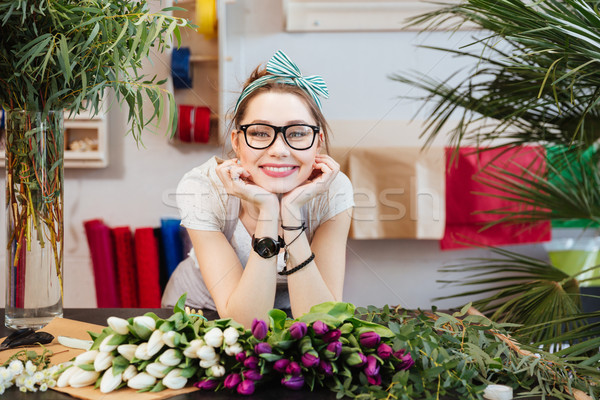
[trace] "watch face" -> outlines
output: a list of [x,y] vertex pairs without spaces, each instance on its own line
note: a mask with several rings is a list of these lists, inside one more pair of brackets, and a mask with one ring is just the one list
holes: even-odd
[[273,256],[277,253],[278,249],[278,244],[271,238],[266,237],[262,238],[256,239],[256,242],[254,246],[254,250],[263,258],[269,258]]

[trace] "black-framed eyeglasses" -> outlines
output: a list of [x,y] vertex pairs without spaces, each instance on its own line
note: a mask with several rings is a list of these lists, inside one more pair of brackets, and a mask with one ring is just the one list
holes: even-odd
[[271,146],[275,141],[279,132],[281,132],[284,140],[290,148],[297,150],[305,150],[311,148],[314,143],[316,136],[320,131],[320,127],[306,124],[295,124],[284,126],[277,126],[266,124],[249,124],[238,127],[244,134],[247,145],[254,149],[265,149]]

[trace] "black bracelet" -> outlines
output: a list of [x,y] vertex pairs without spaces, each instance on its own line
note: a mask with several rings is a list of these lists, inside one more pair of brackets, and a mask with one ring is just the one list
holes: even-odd
[[315,257],[315,253],[311,253],[311,256],[306,260],[297,266],[289,270],[286,270],[287,266],[281,271],[277,273],[280,275],[289,275],[301,269],[307,265],[312,261],[313,261]]
[[285,230],[289,231],[298,230],[302,229],[303,230],[307,229],[303,221],[301,225],[302,226],[293,227],[295,226],[287,226],[281,225],[282,229]]
[[289,243],[287,244],[286,245],[284,241],[284,262],[287,266],[287,262],[289,255],[288,248],[298,239],[307,228],[303,224],[301,232]]

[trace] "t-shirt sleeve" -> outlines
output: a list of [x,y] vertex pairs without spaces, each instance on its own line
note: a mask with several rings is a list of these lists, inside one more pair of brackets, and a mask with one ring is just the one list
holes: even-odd
[[344,173],[339,172],[331,184],[328,191],[319,197],[317,204],[318,209],[319,223],[321,224],[338,214],[350,208],[354,207],[354,194],[352,185],[348,177]]
[[209,177],[196,171],[192,170],[185,175],[178,185],[176,192],[176,201],[179,209],[181,220],[181,225],[187,228],[198,230],[211,231],[222,231],[224,212],[223,206],[219,204],[220,198]]

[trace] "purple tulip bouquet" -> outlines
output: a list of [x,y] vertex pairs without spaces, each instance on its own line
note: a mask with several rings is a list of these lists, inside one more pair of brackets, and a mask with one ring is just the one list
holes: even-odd
[[250,330],[230,319],[207,321],[199,316],[187,314],[184,310],[185,294],[178,302],[171,317],[163,320],[152,313],[128,319],[110,317],[106,328],[99,334],[92,334],[94,341],[90,350],[81,354],[71,362],[62,365],[57,381],[57,387],[96,385],[104,394],[125,386],[141,391],[159,391],[165,389],[179,389],[191,383],[203,390],[229,389],[244,395],[250,395],[263,383],[275,380],[290,389],[325,387],[348,394],[369,386],[377,389],[389,384],[396,373],[410,368],[414,363],[409,350],[394,347],[392,339],[396,336],[386,327],[356,318],[354,305],[347,303],[323,303],[312,308],[311,312],[295,320],[289,319],[283,311],[275,309],[269,313],[270,323],[255,319]]

